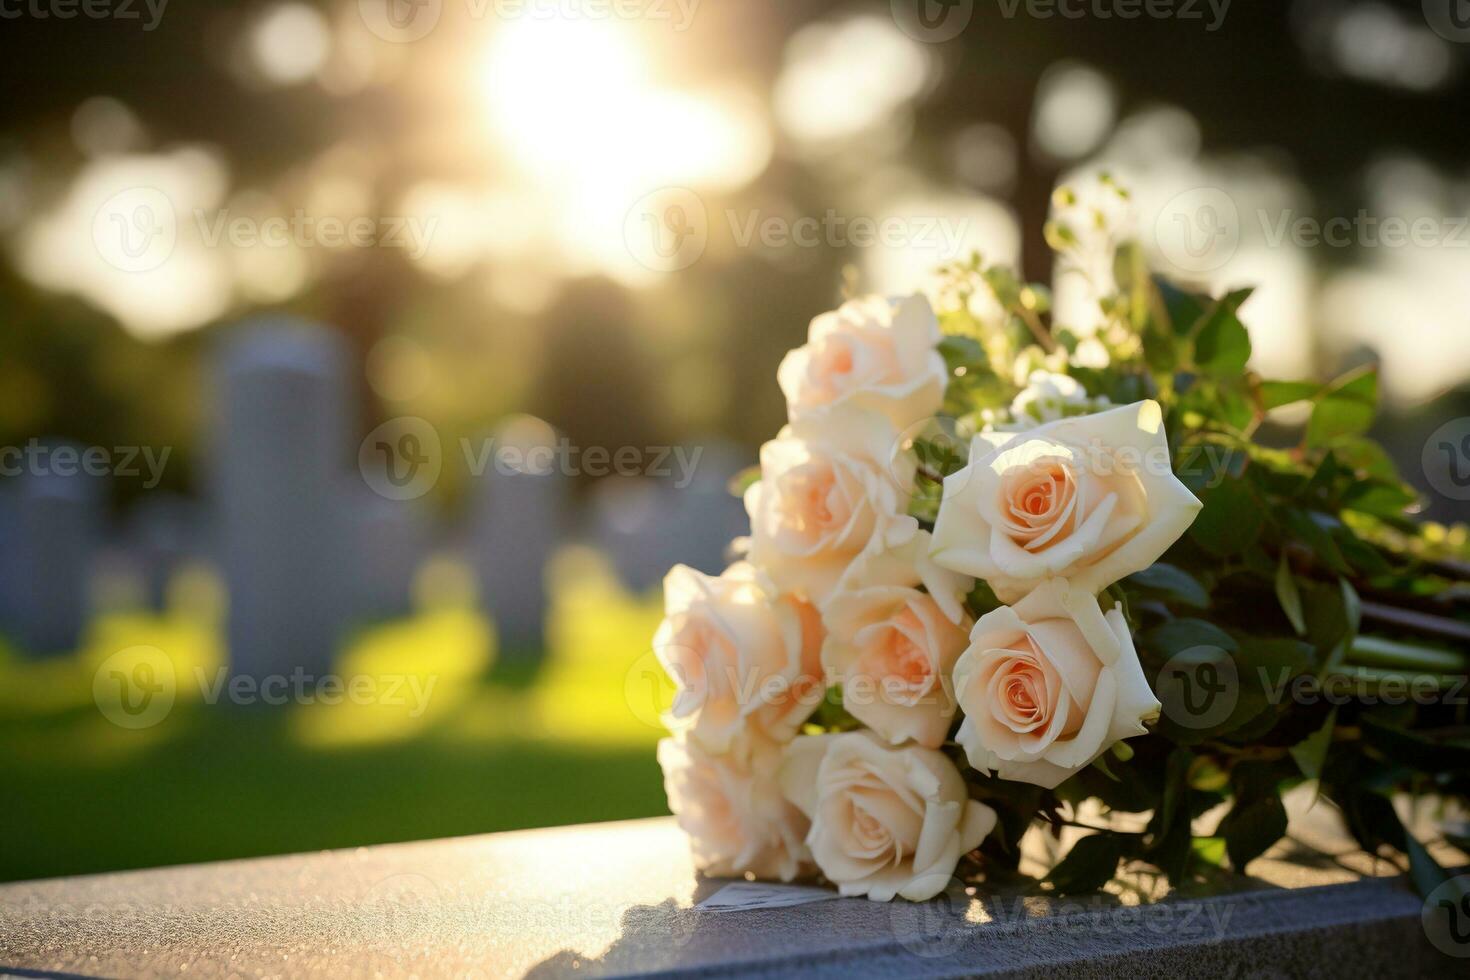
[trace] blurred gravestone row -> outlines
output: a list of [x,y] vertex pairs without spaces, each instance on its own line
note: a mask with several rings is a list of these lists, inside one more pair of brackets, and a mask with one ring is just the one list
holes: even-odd
[[[227,602],[225,631],[232,675],[326,674],[343,641],[364,624],[411,614],[416,578],[428,559],[441,552],[462,560],[475,575],[481,604],[495,623],[503,652],[532,658],[545,649],[549,565],[558,549],[580,539],[601,550],[626,587],[639,592],[655,587],[670,566],[680,561],[714,574],[725,565],[732,540],[749,532],[743,506],[727,487],[744,462],[738,449],[713,443],[684,451],[684,463],[650,476],[604,476],[580,500],[570,471],[556,452],[496,455],[474,471],[461,517],[443,522],[424,496],[396,500],[373,487],[355,463],[358,429],[349,353],[337,334],[305,322],[273,318],[235,331],[216,351],[199,502],[159,490],[145,496],[115,521],[109,519],[106,480],[93,475],[45,473],[0,477],[0,629],[17,648],[34,655],[77,650],[96,611],[132,606],[161,611],[169,606],[170,584],[181,569],[204,561],[219,572]],[[489,445],[501,447],[529,438],[502,428]]]

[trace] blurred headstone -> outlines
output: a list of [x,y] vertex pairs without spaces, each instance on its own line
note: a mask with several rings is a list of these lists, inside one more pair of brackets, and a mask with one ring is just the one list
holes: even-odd
[[468,538],[471,561],[479,582],[481,598],[495,620],[500,649],[512,656],[533,657],[544,653],[548,601],[546,575],[549,560],[564,540],[567,517],[567,477],[554,450],[555,431],[539,420],[523,416],[497,430],[492,453],[485,455],[483,472],[474,477]]
[[344,540],[343,574],[347,588],[348,613],[351,621],[358,624],[402,617],[410,614],[415,575],[429,554],[431,527],[419,500],[391,500],[374,493],[358,479],[347,479],[340,492],[348,527]]
[[594,486],[591,497],[590,536],[595,546],[605,553],[624,585],[631,590],[641,592],[658,583],[686,549],[675,539],[668,522],[677,502],[676,491],[658,480],[612,476],[604,478]]
[[4,477],[0,492],[0,615],[7,633],[23,649],[36,655],[69,652],[77,648],[85,627],[90,603],[90,577],[102,533],[105,484],[100,477],[84,472],[76,462],[80,447],[56,442],[24,464],[20,475]]
[[216,367],[217,412],[209,478],[217,523],[217,544],[228,595],[228,646],[232,673],[257,678],[291,674],[297,668],[317,677],[328,673],[346,611],[341,548],[347,522],[342,518],[339,494],[351,448],[349,417],[353,402],[347,380],[348,355],[341,340],[329,331],[301,321],[277,319],[241,326],[222,344]]
[[726,565],[733,540],[749,533],[749,524],[742,501],[729,492],[729,482],[741,469],[739,452],[732,448],[718,445],[696,452],[695,448],[683,448],[679,466],[672,474],[655,479],[612,476],[601,480],[593,489],[590,533],[593,543],[606,554],[626,587],[639,592],[657,585],[673,565],[683,563],[709,574],[718,574]]
[[708,574],[718,574],[727,566],[732,541],[749,534],[749,520],[742,499],[730,493],[730,483],[750,461],[736,446],[714,442],[697,447],[684,447],[682,458],[691,468],[691,472],[675,472],[672,490],[676,505],[673,512],[673,528],[680,552],[678,561]]
[[145,607],[159,612],[165,609],[169,585],[175,573],[186,563],[204,550],[201,538],[203,530],[197,504],[175,494],[154,492],[138,501],[126,519],[124,546],[135,575],[139,578]]

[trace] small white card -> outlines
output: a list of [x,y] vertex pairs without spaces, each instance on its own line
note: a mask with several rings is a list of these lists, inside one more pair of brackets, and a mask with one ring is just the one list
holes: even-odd
[[834,890],[816,887],[737,881],[727,885],[695,906],[695,910],[717,912],[739,911],[788,907],[839,898],[839,894]]

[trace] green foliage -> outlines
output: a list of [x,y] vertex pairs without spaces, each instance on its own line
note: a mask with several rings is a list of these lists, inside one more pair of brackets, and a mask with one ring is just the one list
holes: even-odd
[[1096,891],[1113,878],[1122,854],[1122,847],[1118,837],[1110,833],[1100,833],[1080,839],[1072,846],[1063,860],[1053,867],[1046,880],[1053,885],[1058,894],[1067,895]]
[[1221,828],[1230,862],[1237,871],[1245,871],[1248,864],[1284,836],[1287,826],[1287,817],[1283,803],[1278,795],[1268,795],[1247,803],[1243,801],[1238,802],[1222,822]]
[[[1204,505],[1188,532],[1157,564],[1116,584],[1105,597],[1126,611],[1145,671],[1157,691],[1164,666],[1230,679],[1231,709],[1205,726],[1182,724],[1166,710],[1147,735],[1127,742],[1132,758],[1108,756],[1057,787],[1055,799],[1077,803],[1092,797],[1113,810],[1152,814],[1145,834],[1101,832],[1081,840],[1047,878],[1061,894],[1102,887],[1122,859],[1146,861],[1179,885],[1196,869],[1223,864],[1241,872],[1287,831],[1282,793],[1305,780],[1315,780],[1320,794],[1340,807],[1362,846],[1397,850],[1421,891],[1442,880],[1442,870],[1398,821],[1387,795],[1430,790],[1463,800],[1470,789],[1470,737],[1462,707],[1430,702],[1389,704],[1371,696],[1382,682],[1422,675],[1442,693],[1464,678],[1465,657],[1435,648],[1433,639],[1364,615],[1363,595],[1380,605],[1420,610],[1428,597],[1460,590],[1453,564],[1470,559],[1466,530],[1436,528],[1415,519],[1419,495],[1402,481],[1385,449],[1367,437],[1380,401],[1377,370],[1371,364],[1329,382],[1263,379],[1250,370],[1251,338],[1241,316],[1249,289],[1213,298],[1150,276],[1137,249],[1124,247],[1115,266],[1121,292],[1102,303],[1105,321],[1096,334],[1110,354],[1106,367],[1063,367],[1090,395],[1122,404],[1150,397],[1160,402],[1177,475]],[[994,294],[1008,313],[1002,325],[959,322],[941,348],[948,365],[970,379],[958,394],[955,414],[976,424],[1014,399],[1014,364],[1045,346],[1035,333],[1039,305],[1028,306],[1026,286],[977,263],[955,274]],[[1213,838],[1192,838],[1193,819],[1222,801],[1230,804]],[[989,796],[1048,818],[1044,801],[1013,800],[987,780]],[[983,582],[966,601],[976,616],[999,605]],[[1058,248],[1077,248],[1073,229],[1054,225],[1047,230]],[[1324,685],[1345,681],[1346,698],[1312,698]],[[1306,406],[1293,429],[1275,409]],[[1437,615],[1463,624],[1470,618],[1446,606]],[[1063,350],[1077,350],[1078,338],[1057,334]],[[953,461],[938,456],[931,463],[943,472]]]

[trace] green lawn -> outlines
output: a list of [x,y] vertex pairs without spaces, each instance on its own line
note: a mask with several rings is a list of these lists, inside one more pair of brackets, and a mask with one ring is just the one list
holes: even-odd
[[661,814],[666,812],[654,754],[657,686],[649,683],[649,637],[658,614],[655,600],[625,595],[584,555],[559,575],[548,657],[538,670],[495,655],[487,624],[463,610],[441,609],[363,632],[346,650],[338,670],[346,676],[405,670],[436,680],[429,710],[412,719],[403,708],[372,705],[249,707],[203,703],[187,678],[177,684],[177,704],[160,723],[134,732],[109,722],[92,691],[99,665],[118,650],[147,641],[166,651],[183,679],[222,663],[212,625],[175,617],[120,616],[98,625],[77,655],[38,663],[7,654],[0,662],[0,881]]

